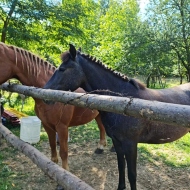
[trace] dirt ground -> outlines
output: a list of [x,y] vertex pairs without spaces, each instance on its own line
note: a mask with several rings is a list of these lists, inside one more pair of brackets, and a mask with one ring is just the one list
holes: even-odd
[[[117,190],[118,178],[117,163],[116,154],[109,151],[109,147],[105,149],[104,153],[101,155],[97,155],[93,152],[96,148],[96,142],[89,142],[86,144],[69,144],[69,161],[70,171],[75,175],[90,185],[96,190]],[[141,160],[138,155],[138,162],[137,169],[138,173],[137,182],[137,186],[139,190],[190,190],[190,168],[187,167],[183,168],[174,168],[167,166],[159,161],[152,163],[145,160]],[[15,149],[14,156],[7,157],[6,163],[9,167],[14,172],[15,178],[12,182],[12,190],[19,186],[19,189],[28,190],[55,190],[57,184],[40,170],[31,160]],[[42,146],[43,148],[41,151],[50,159],[50,150],[48,142],[43,142]],[[3,140],[3,145],[0,146],[0,152],[9,148],[13,148]],[[129,184],[126,176],[127,188],[129,190]]]

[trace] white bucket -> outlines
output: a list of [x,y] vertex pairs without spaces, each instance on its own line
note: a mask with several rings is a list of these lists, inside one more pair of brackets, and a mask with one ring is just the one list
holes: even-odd
[[21,122],[20,135],[20,139],[31,144],[33,144],[39,142],[40,138],[41,124],[41,120],[36,116],[27,116],[29,117],[25,117],[21,118]]

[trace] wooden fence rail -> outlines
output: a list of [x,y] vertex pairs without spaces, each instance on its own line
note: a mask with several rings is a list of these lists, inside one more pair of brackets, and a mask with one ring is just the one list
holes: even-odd
[[0,142],[1,140],[1,134],[3,135],[6,140],[28,157],[46,174],[52,178],[60,185],[65,189],[68,190],[94,190],[93,188],[77,177],[71,173],[65,170],[53,162],[31,145],[19,139],[19,138],[12,134],[13,133],[0,123]]
[[113,96],[108,96],[92,94],[77,93],[71,92],[52,90],[47,90],[39,88],[34,87],[30,87],[22,85],[14,84],[9,85],[8,83],[4,83],[0,88],[1,89],[13,92],[17,92],[22,94],[36,98],[43,99],[47,99],[62,102],[66,104],[69,104],[81,107],[86,107],[99,110],[113,112],[121,114],[128,115],[152,121],[163,122],[171,125],[187,127],[190,128],[190,106],[185,105],[173,104],[155,101],[151,101],[139,99],[123,97]]

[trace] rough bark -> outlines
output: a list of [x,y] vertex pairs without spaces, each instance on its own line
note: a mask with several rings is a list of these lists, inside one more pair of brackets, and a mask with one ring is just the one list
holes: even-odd
[[34,162],[43,172],[52,178],[60,185],[65,189],[70,190],[94,190],[94,189],[84,182],[69,172],[60,167],[56,164],[50,160],[44,155],[32,146],[29,144],[24,142],[14,135],[4,126],[0,123],[0,135],[2,134],[7,141],[11,143],[14,147],[18,149],[22,152]]
[[0,89],[17,92],[25,95],[30,96],[41,99],[47,99],[65,103],[65,104],[69,104],[81,107],[86,107],[99,110],[117,113],[120,114],[128,115],[140,118],[143,118],[147,120],[156,121],[166,123],[172,125],[185,127],[190,128],[190,106],[184,105],[164,103],[165,102],[151,101],[145,100],[132,98],[108,96],[92,94],[77,93],[61,91],[53,90],[47,90],[39,88],[33,87],[29,87],[22,85],[12,84],[10,85],[6,83],[2,85],[1,84]]

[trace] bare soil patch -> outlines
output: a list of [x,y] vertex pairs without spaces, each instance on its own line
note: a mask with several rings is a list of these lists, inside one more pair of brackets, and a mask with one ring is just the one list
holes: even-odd
[[[104,153],[101,155],[96,155],[94,152],[97,146],[97,142],[89,142],[85,144],[69,144],[69,160],[70,172],[72,173],[90,185],[96,190],[116,190],[118,183],[118,175],[116,154],[109,151],[109,148],[105,149]],[[139,190],[190,190],[190,167],[178,168],[174,168],[166,165],[159,161],[152,163],[145,160],[140,159],[140,152],[138,158],[138,162],[137,169],[138,173],[137,182],[137,186]],[[0,154],[7,155],[7,159],[3,162],[10,168],[12,172],[11,183],[11,190],[17,189],[24,190],[41,190],[46,189],[51,190],[55,190],[57,184],[40,170],[30,159],[15,149],[4,140],[3,139],[3,143],[0,147]],[[50,159],[50,150],[48,142],[42,142],[42,148],[39,150],[42,152]],[[127,178],[126,176],[127,188],[130,190]],[[7,154],[11,148],[13,154]],[[60,167],[62,162],[59,162]]]

